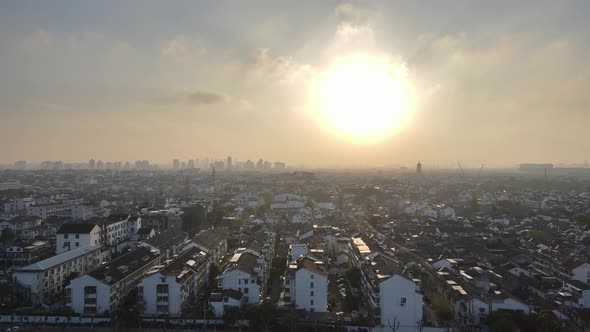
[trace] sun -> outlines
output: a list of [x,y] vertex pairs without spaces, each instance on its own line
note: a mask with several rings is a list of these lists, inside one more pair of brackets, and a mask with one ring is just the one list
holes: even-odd
[[406,125],[410,114],[411,94],[411,88],[407,79],[405,67],[401,65],[396,66],[386,59],[364,55],[358,55],[338,59],[332,63],[326,71],[318,76],[312,86],[314,118],[319,121],[320,125],[336,136],[343,138],[356,143],[368,143],[380,141],[395,134]]

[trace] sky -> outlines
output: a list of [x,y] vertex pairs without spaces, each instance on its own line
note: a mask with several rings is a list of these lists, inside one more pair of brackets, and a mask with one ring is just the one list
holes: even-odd
[[[0,162],[53,160],[84,161],[90,158],[117,161],[146,159],[167,164],[173,159],[224,158],[282,161],[292,165],[327,166],[378,166],[414,163],[418,160],[427,163],[511,165],[522,162],[581,163],[590,158],[590,136],[587,132],[590,121],[590,68],[588,61],[590,34],[590,1],[470,1],[222,1],[19,1],[0,1]],[[358,53],[367,54],[404,70],[405,79],[412,88],[414,100],[403,127],[377,142],[361,143],[333,135],[312,108],[314,80],[327,72],[336,59]]]

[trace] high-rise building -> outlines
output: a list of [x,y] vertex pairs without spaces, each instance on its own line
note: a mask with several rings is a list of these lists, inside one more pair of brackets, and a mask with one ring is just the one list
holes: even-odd
[[187,167],[190,169],[194,169],[195,167],[195,165],[194,160],[190,159],[192,160],[188,160]]
[[96,164],[96,168],[100,170],[102,170],[104,165],[103,161],[102,160],[98,160]]
[[209,169],[209,161],[207,157],[203,159],[203,161],[202,168],[206,170]]
[[286,164],[282,162],[275,162],[274,164],[274,168],[277,169],[284,169],[286,168]]
[[172,163],[173,169],[176,170],[180,169],[180,161],[178,159],[174,159]]
[[89,169],[94,170],[96,167],[96,161],[94,159],[90,159],[88,163],[88,167]]
[[231,170],[232,168],[232,160],[231,156],[229,156],[227,157],[226,168],[227,170]]
[[422,174],[422,166],[420,162],[418,162],[416,166],[416,173],[418,174]]
[[264,163],[263,159],[259,159],[259,161],[258,161],[256,166],[258,169],[262,169],[264,167]]
[[24,170],[26,168],[27,162],[24,160],[18,160],[20,161],[16,161],[14,164],[15,169],[20,170]]

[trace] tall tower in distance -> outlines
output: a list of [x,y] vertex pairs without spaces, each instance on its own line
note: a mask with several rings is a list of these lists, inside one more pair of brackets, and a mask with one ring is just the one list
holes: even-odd
[[231,170],[232,168],[232,160],[231,156],[228,156],[227,159],[226,164],[226,168],[227,170]]
[[420,162],[418,162],[416,166],[416,173],[419,175],[423,174],[422,173],[422,166]]

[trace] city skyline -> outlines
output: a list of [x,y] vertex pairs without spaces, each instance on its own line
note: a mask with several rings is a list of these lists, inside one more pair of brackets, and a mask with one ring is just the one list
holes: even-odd
[[[233,150],[238,158],[259,154],[294,165],[383,165],[421,160],[477,160],[504,165],[531,162],[578,163],[588,158],[589,143],[585,136],[585,124],[590,122],[586,89],[590,75],[584,61],[590,30],[585,17],[589,4],[585,1],[514,3],[509,1],[418,4],[411,2],[304,2],[300,4],[231,3],[232,11],[225,10],[229,2],[186,3],[128,2],[124,5],[108,1],[86,5],[57,1],[50,4],[23,1],[0,4],[0,118],[2,164],[18,160],[86,160],[99,154],[102,159],[121,160],[151,159],[165,161],[201,150],[203,154],[214,155]],[[359,77],[372,83],[366,87],[341,83],[340,77]],[[366,119],[351,111],[337,96],[349,98],[353,106],[366,112]],[[378,110],[385,105],[403,113],[388,117]],[[383,89],[396,92],[404,103],[389,99]],[[395,74],[384,77],[383,70]]]

